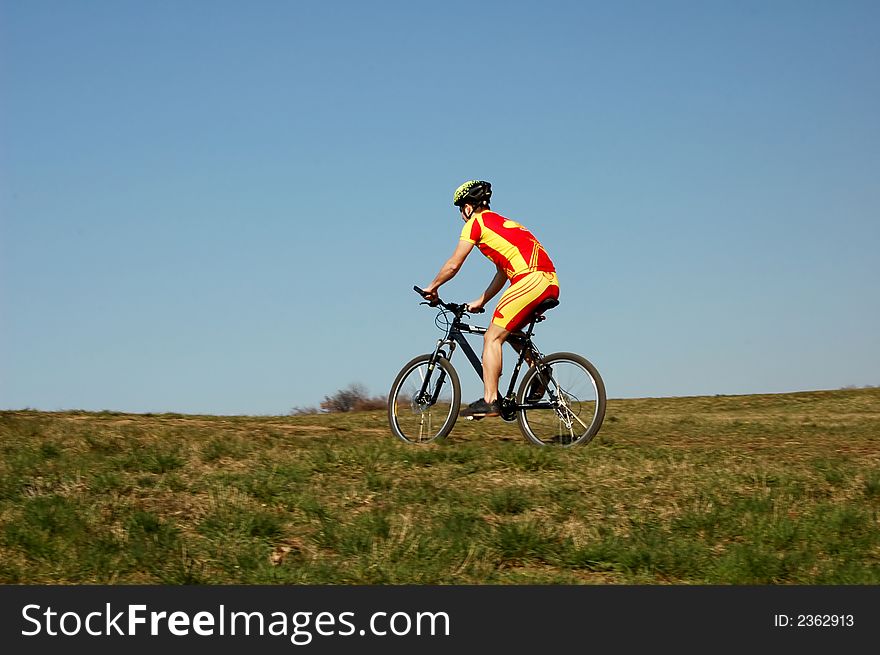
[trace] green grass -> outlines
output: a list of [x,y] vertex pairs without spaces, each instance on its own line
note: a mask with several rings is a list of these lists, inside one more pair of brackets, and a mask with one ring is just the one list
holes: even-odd
[[529,446],[512,425],[498,420],[459,423],[447,442],[419,448],[398,442],[389,434],[383,412],[287,417],[226,417],[70,412],[0,411],[0,583],[175,584],[880,584],[880,389],[758,396],[611,400],[603,430],[589,446],[562,451]]

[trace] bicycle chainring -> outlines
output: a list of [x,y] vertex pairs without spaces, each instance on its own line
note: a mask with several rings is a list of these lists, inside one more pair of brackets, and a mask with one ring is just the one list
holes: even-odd
[[501,402],[501,413],[500,415],[503,420],[507,422],[516,422],[516,416],[515,401],[508,399],[503,399]]

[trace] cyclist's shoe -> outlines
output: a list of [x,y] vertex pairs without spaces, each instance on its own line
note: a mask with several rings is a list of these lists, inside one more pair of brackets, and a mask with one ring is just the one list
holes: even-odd
[[497,399],[491,403],[487,403],[482,397],[476,401],[470,404],[460,412],[460,416],[476,420],[488,417],[500,416],[501,412],[500,403]]
[[[528,391],[526,398],[526,403],[536,403],[541,400],[546,390],[547,386],[541,374],[537,374],[533,380]],[[547,367],[545,372],[548,382],[552,374],[552,367]]]

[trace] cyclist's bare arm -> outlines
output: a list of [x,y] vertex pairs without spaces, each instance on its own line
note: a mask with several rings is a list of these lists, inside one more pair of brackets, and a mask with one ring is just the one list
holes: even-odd
[[460,269],[465,260],[475,245],[467,241],[459,241],[459,242],[453,254],[442,267],[433,281],[427,286],[424,289],[426,296],[429,300],[436,300],[437,294],[437,290],[443,284],[454,277]]
[[470,308],[475,310],[481,308],[495,296],[504,286],[507,281],[507,276],[504,270],[501,266],[496,266],[496,273],[489,285],[481,296],[468,304]]

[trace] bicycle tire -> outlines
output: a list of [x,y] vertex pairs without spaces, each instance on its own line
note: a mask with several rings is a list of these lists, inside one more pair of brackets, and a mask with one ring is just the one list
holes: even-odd
[[[521,409],[517,413],[518,427],[525,438],[534,445],[570,447],[589,443],[598,432],[604,419],[607,401],[604,383],[596,367],[581,355],[568,352],[559,352],[543,357],[541,364],[550,366],[553,374],[541,401],[544,408]],[[537,366],[531,366],[521,382],[516,396],[518,404],[523,405],[532,383],[539,374]]]
[[[388,421],[393,434],[406,443],[419,445],[437,442],[446,438],[453,428],[458,417],[461,400],[461,390],[459,377],[450,362],[445,357],[439,357],[432,371],[428,368],[433,355],[425,354],[416,357],[403,366],[393,382],[388,399]],[[435,402],[420,401],[418,395],[425,377],[429,379],[428,389]]]

